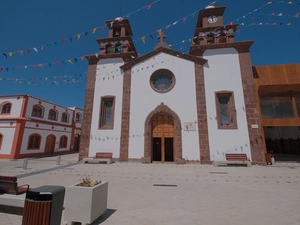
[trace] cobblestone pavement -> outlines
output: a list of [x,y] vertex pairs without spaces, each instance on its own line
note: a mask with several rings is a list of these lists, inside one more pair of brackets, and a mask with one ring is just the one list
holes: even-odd
[[[56,157],[38,158],[28,160],[28,170],[22,170],[23,160],[0,160],[0,175],[17,175],[19,184],[29,184],[32,188],[44,185],[58,185],[66,187],[76,183],[85,176],[89,176],[93,179],[105,180],[109,182],[108,199],[108,209],[105,214],[96,220],[92,225],[151,225],[155,224],[166,225],[196,224],[207,225],[220,225],[224,224],[237,225],[245,224],[258,225],[300,225],[300,163],[277,163],[273,166],[231,167],[216,167],[208,165],[191,164],[179,165],[164,163],[143,164],[136,162],[105,164],[83,164],[77,163],[78,154],[62,155],[60,165],[56,165]],[[22,225],[22,209],[8,206],[0,206],[0,225]],[[166,184],[172,186],[154,186],[154,184]],[[62,224],[67,224],[62,217]]]

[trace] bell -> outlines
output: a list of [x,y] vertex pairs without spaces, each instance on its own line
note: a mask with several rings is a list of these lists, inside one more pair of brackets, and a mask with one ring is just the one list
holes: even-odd
[[119,31],[116,31],[114,36],[120,36],[120,35]]

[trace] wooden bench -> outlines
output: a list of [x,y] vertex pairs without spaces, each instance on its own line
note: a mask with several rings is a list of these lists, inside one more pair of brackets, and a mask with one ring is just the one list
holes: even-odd
[[82,161],[83,164],[88,163],[97,163],[106,162],[107,164],[111,164],[112,162],[112,157],[113,153],[107,152],[97,152],[95,156],[96,157],[90,158],[84,158]]
[[247,155],[245,154],[225,154],[226,160],[231,161],[248,161]]
[[19,186],[18,185],[16,176],[0,176],[0,205],[5,205],[19,207],[24,207],[25,197],[26,193],[29,189],[29,185],[28,184]]
[[240,153],[227,153],[229,154],[225,154],[226,161],[213,161],[213,165],[217,166],[226,165],[245,165],[249,167],[251,166],[251,163],[249,159],[248,159],[246,154]]

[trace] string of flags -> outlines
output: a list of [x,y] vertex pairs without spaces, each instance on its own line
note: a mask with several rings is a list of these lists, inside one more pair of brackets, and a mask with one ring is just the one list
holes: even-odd
[[[51,68],[54,66],[58,66],[63,65],[70,64],[72,65],[84,60],[92,55],[95,55],[97,58],[99,55],[99,53],[93,53],[95,54],[91,54],[85,55],[71,59],[64,60],[51,62],[47,63],[42,63],[30,65],[22,65],[3,68],[4,67],[0,67],[0,72],[5,71],[7,72],[17,70],[15,69],[19,69],[38,68],[47,68],[45,67]],[[183,43],[192,42],[193,38],[187,38],[189,39],[181,40],[181,41],[174,44],[170,44],[169,47],[177,45],[180,43],[185,44]],[[143,55],[147,54],[152,51],[144,51],[143,54],[138,53],[138,55],[139,57]]]
[[[133,43],[134,43],[140,40],[145,44],[146,44],[146,37],[151,37],[149,38],[153,39],[156,32],[160,35],[161,35],[163,30],[167,30],[171,27],[174,26],[180,22],[186,22],[189,17],[195,17],[195,15],[203,8],[201,8],[188,15],[165,26],[159,29],[141,37],[134,40],[133,39]],[[216,4],[219,0],[217,0],[212,2],[207,6],[212,6]]]
[[[58,61],[47,63],[43,63],[30,65],[20,66],[15,66],[3,68],[0,68],[0,72],[5,71],[9,71],[17,69],[24,68],[26,69],[31,67],[34,68],[38,68],[51,67],[57,65],[57,66],[62,65],[78,63],[81,59],[82,62],[85,58],[91,56],[89,55],[85,55],[75,58],[66,60]],[[299,25],[297,24],[289,23],[285,24],[281,23],[256,23],[254,22],[247,26],[258,25],[289,25],[287,26],[294,25]],[[170,44],[169,47],[177,45],[182,43],[183,44],[187,42],[191,42],[193,46],[194,45],[197,44],[192,40],[198,38],[196,37],[192,37],[194,38],[189,38],[185,40],[183,40],[174,44]],[[177,23],[178,22],[182,20],[184,23],[189,16],[194,16],[197,11],[187,16],[182,19],[176,21],[171,25],[176,25]],[[146,42],[145,37],[149,36],[153,38],[152,33],[141,38],[144,43]],[[261,8],[276,2],[274,0],[273,2],[269,2],[261,7]],[[204,34],[201,35],[204,36],[210,35],[211,32],[207,32]],[[157,30],[159,36],[162,32],[163,27],[162,29]],[[208,5],[213,5],[218,1],[214,1]],[[99,53],[96,53],[91,55],[98,57]],[[144,51],[143,55],[147,54],[149,52],[145,51]],[[244,26],[246,24],[244,23],[240,23],[240,25]],[[299,12],[298,14],[293,17],[299,17]],[[164,28],[168,30],[169,25]],[[254,10],[249,13],[253,12],[258,10]],[[180,50],[184,49],[181,46]],[[143,54],[138,54],[139,57]],[[254,17],[250,18],[253,20]],[[236,31],[239,32],[240,30]]]
[[253,10],[236,19],[237,23],[238,22],[242,19],[246,19],[247,16],[252,15],[252,14],[257,12],[259,10],[271,4],[275,3],[275,1],[270,1],[260,7]]
[[283,4],[296,5],[294,4],[300,5],[300,2],[288,1],[272,1],[272,3],[278,3]]
[[[34,52],[38,53],[39,51],[43,51],[48,48],[51,48],[51,46],[56,46],[54,47],[63,46],[68,40],[68,42],[73,43],[73,41],[77,40],[79,41],[82,37],[86,37],[89,34],[94,34],[99,30],[105,30],[106,24],[106,23],[102,25],[78,34],[56,41],[46,44],[42,45],[15,51],[6,52],[1,54],[3,56],[7,59],[15,54],[24,55],[26,54],[24,53],[31,54],[29,53]],[[150,9],[151,9],[153,5],[160,2],[162,0],[157,0],[153,2],[152,2],[137,10],[130,13],[123,17],[119,17],[116,19],[121,20],[125,19],[123,18],[128,18],[131,16],[136,13],[140,13],[145,9],[149,10]]]
[[[3,68],[4,67],[0,67],[0,72],[5,71],[7,72],[16,70],[17,69],[39,68],[51,68],[54,66],[66,65],[69,64],[73,65],[91,56],[91,55],[95,55],[97,58],[99,55],[99,53],[93,53],[95,54],[91,54],[85,55],[71,59],[64,60],[51,62],[47,63],[43,63],[28,65],[22,65]],[[195,36],[195,37],[182,40],[178,42],[171,44],[169,44],[169,47],[175,46],[180,44],[184,44],[189,42],[194,45],[197,44],[192,40],[197,38],[197,36]],[[149,53],[152,51],[144,51],[143,54],[138,53],[138,57]],[[210,35],[210,32],[206,32],[203,36],[206,35],[204,36]],[[182,47],[181,46],[179,50],[181,50],[184,48]],[[128,61],[129,59],[125,60]],[[102,67],[105,68],[107,67]]]
[[[12,78],[1,78],[0,76],[0,81],[11,81],[15,82],[19,84],[38,85],[48,85],[50,84],[55,85],[71,83],[87,81],[87,76],[88,72],[86,71],[85,72],[69,75],[56,76],[44,77],[40,77]],[[89,72],[96,72],[96,79],[105,81],[106,80],[111,80],[115,79],[115,77],[123,75],[123,71],[121,69],[117,68],[113,69],[109,69],[111,67],[117,64],[118,63],[114,63],[104,67],[104,66],[96,68],[98,69],[96,70],[90,70]],[[141,72],[141,71],[156,67],[159,64],[167,63],[168,62],[173,62],[169,59],[167,60],[163,60],[158,63],[132,69],[132,74]],[[160,57],[162,56],[156,56],[158,57],[153,57],[150,59],[154,59]],[[144,61],[147,62],[148,60]],[[103,73],[100,72],[103,71]]]
[[296,13],[295,15],[287,14],[287,15],[282,13],[278,13],[278,14],[273,12],[273,13],[270,14],[266,13],[262,13],[261,11],[261,13],[257,15],[262,16],[270,16],[285,17],[290,17],[299,18],[300,13]]
[[[70,64],[74,64],[73,62],[77,63],[77,62],[81,60],[82,61],[87,57],[91,56],[89,55],[83,55],[85,56],[76,57],[76,58],[59,61],[52,62],[48,63],[42,63],[30,65],[6,67],[7,68],[0,68],[0,72],[5,71],[9,72],[11,70],[19,69],[24,68],[26,69],[31,67],[34,68],[38,68],[38,67],[42,68],[46,66],[51,68],[53,66],[58,66],[62,64],[65,65],[69,63]],[[144,44],[145,42],[146,44],[146,37],[149,36],[153,39],[154,32],[155,34],[157,31],[160,36],[161,34],[163,29],[168,29],[171,25],[171,24],[170,24],[165,27],[158,30],[142,37],[135,40],[132,42],[134,43],[139,40],[142,40]],[[199,10],[202,10],[200,9],[172,23],[172,25],[173,26],[174,26],[179,22],[181,21],[184,22],[188,19],[187,18],[191,16],[194,17]],[[214,5],[218,0],[210,3],[209,5]],[[100,53],[96,53],[92,55],[95,55],[97,58],[99,54]],[[5,55],[7,59],[7,56],[4,52],[3,56],[4,55]],[[9,56],[12,56],[13,53],[9,54]],[[159,2],[159,0],[154,2],[155,3]],[[147,54],[147,52],[144,52],[144,54]],[[137,54],[140,56],[143,54]],[[44,49],[42,45],[41,47],[43,49]],[[22,51],[22,54],[20,53],[22,56],[23,52]],[[38,50],[36,49],[37,51],[35,52],[38,52]],[[30,52],[29,50],[28,55]]]
[[299,26],[300,24],[294,23],[289,23],[291,22],[285,23],[281,23],[283,22],[277,23],[279,22],[275,23],[277,22],[270,23],[266,23],[258,22],[260,23],[254,22],[248,25],[249,26],[263,26],[261,25],[270,26]]
[[[88,139],[96,141],[103,141],[101,142],[110,141],[117,141],[122,139],[126,137],[122,136],[116,137],[109,136],[105,134],[100,136],[95,134],[90,133],[89,135],[83,134],[81,136],[82,139]],[[232,147],[232,148],[224,150],[222,149],[214,151],[218,155],[222,154],[223,155],[234,152],[242,152],[247,151],[250,147],[248,143],[247,143],[235,146]],[[131,134],[127,137],[132,138],[142,138],[151,136],[149,132],[145,133],[135,134]],[[256,145],[263,143],[263,139],[260,135],[260,137],[256,138],[252,141],[250,141],[250,145],[254,147]],[[184,132],[187,132],[187,134],[190,134],[190,131],[185,129],[181,126],[177,126],[173,128],[176,130],[180,130]],[[196,123],[196,124],[200,122],[196,120],[194,123]],[[213,158],[216,155],[212,155]]]
[[[278,3],[282,4],[295,5],[295,4],[300,5],[300,2],[286,1],[270,1],[260,7],[255,9],[254,10],[249,12],[238,18],[235,20],[238,22],[242,19],[246,19],[246,17],[251,16],[254,14],[259,15],[257,16],[264,15],[269,15],[266,13],[259,12],[259,10],[269,5],[273,4]],[[270,14],[270,16],[276,16],[276,15],[277,14],[274,13]],[[282,12],[281,14],[280,12],[277,16],[283,16]],[[294,16],[294,17],[298,17],[299,15],[299,13]]]

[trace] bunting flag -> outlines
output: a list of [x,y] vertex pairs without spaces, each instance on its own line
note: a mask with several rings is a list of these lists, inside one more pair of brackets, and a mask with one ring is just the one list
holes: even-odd
[[144,36],[142,37],[141,38],[142,41],[145,45],[145,36]]
[[[57,47],[59,42],[60,43],[63,45],[64,45],[65,41],[68,40],[71,42],[69,43],[73,43],[73,38],[77,38],[79,41],[83,34],[85,38],[88,34],[89,33],[95,34],[98,28],[100,28],[103,30],[105,30],[106,24],[105,22],[103,25],[96,27],[92,29],[72,36],[68,38],[63,39],[59,41],[55,41],[51,43],[40,46],[39,48],[42,52],[44,50],[44,46],[50,48],[52,44],[53,45]],[[7,60],[7,54],[11,57],[13,56],[13,53],[20,53],[22,56],[23,54],[26,50],[29,55],[31,49],[38,53],[38,49],[35,47],[31,47],[33,48],[28,48],[16,51],[12,51],[8,53],[3,53],[0,55],[3,55]],[[145,8],[149,9],[152,8],[153,5],[160,2],[162,0],[155,0],[154,2],[150,3],[139,9],[126,15],[124,18],[129,18],[129,16],[138,12],[141,12],[143,8],[144,10]]]

